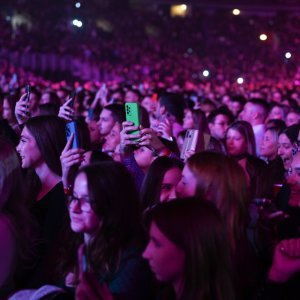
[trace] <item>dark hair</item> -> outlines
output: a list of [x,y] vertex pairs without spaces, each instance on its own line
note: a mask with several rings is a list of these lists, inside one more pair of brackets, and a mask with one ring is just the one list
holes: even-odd
[[111,112],[112,117],[114,121],[120,123],[118,124],[122,124],[123,121],[125,121],[125,110],[124,105],[120,104],[110,104],[102,108],[108,110]]
[[179,123],[182,123],[183,116],[184,100],[182,95],[181,94],[169,93],[165,93],[159,98],[159,102],[161,106],[165,107],[167,112],[175,117]]
[[48,115],[57,116],[59,112],[59,105],[58,105],[54,103],[48,103],[44,104],[40,104],[39,107],[39,115]]
[[22,174],[22,170],[19,158],[13,146],[0,138],[0,217],[5,218],[6,219],[14,237],[16,244],[17,259],[16,264],[18,267],[17,272],[21,272],[30,258],[32,258],[31,248],[33,239],[31,228],[32,223],[28,209],[25,203],[24,192],[24,183]]
[[230,124],[233,120],[234,119],[232,113],[227,109],[223,107],[215,110],[210,113],[207,118],[208,123],[214,123],[218,115],[224,115],[228,117],[229,121]]
[[280,132],[280,136],[281,134],[285,134],[288,138],[290,140],[291,144],[293,144],[297,143],[299,135],[300,127],[300,125],[296,124],[294,125],[290,125],[292,126],[287,127]]
[[228,246],[223,224],[219,212],[213,204],[206,201],[192,197],[188,198],[184,198],[158,204],[149,212],[149,217],[164,235],[178,247],[184,251],[185,255],[184,280],[183,290],[179,298],[181,300],[205,300],[209,299],[222,300],[230,300],[234,299],[234,294],[231,271],[230,251]]
[[173,168],[177,168],[181,170],[183,169],[183,163],[179,160],[175,158],[167,157],[159,157],[154,160],[150,166],[142,184],[141,192],[142,210],[144,210],[153,206],[160,202],[160,198],[161,186],[165,173],[169,170]]
[[[95,236],[91,241],[89,247],[89,256],[92,269],[99,275],[114,272],[119,268],[119,260],[124,249],[131,244],[141,242],[143,237],[138,193],[137,193],[133,179],[126,167],[119,163],[112,161],[106,161],[85,166],[80,169],[76,176],[82,173],[86,175],[88,184],[88,193],[90,198],[94,201],[93,206],[93,210],[102,220],[101,225],[98,229]],[[66,250],[64,259],[62,262],[62,272],[66,275],[72,268],[76,267],[76,251],[82,240],[82,235],[77,239],[78,234],[70,232],[68,236],[69,243]]]
[[267,121],[266,125],[266,129],[272,128],[276,128],[280,131],[281,131],[286,128],[286,125],[284,121],[279,119],[271,119]]
[[229,242],[234,253],[239,241],[243,236],[247,219],[247,210],[246,208],[249,202],[249,197],[248,193],[246,176],[241,166],[234,160],[222,154],[213,152],[204,152],[200,153],[196,153],[188,159],[186,164],[194,175],[197,181],[196,195],[201,198],[206,197],[206,199],[213,202],[219,210],[224,222]]
[[266,119],[269,112],[269,105],[266,101],[266,100],[259,98],[252,98],[247,102],[252,104],[260,109],[259,113],[261,116],[264,121]]
[[60,176],[62,175],[60,157],[61,153],[64,148],[66,144],[65,122],[60,118],[56,116],[40,116],[29,119],[25,126],[27,128],[34,138],[45,162],[51,171]]
[[256,154],[256,145],[255,138],[252,126],[246,121],[237,121],[233,123],[227,128],[225,136],[227,136],[228,132],[230,129],[238,131],[245,139],[246,145],[246,150],[248,154],[255,156]]

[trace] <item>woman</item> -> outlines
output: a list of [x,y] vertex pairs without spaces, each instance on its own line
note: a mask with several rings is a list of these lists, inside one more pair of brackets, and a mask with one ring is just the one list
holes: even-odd
[[236,121],[229,126],[225,134],[227,152],[229,156],[233,158],[241,165],[244,170],[247,177],[249,188],[250,194],[252,198],[257,198],[266,197],[270,196],[271,192],[271,184],[269,180],[267,166],[265,162],[255,156],[256,150],[255,138],[252,127],[248,122],[244,121]]
[[299,146],[298,144],[300,139],[299,134],[300,126],[298,125],[292,125],[283,130],[279,135],[278,144],[278,154],[281,158],[284,164],[284,167],[286,172],[286,176],[287,178],[290,173],[290,169],[293,157],[297,151]]
[[31,211],[38,223],[39,227],[39,237],[41,241],[39,252],[39,261],[36,269],[31,273],[33,277],[27,285],[36,287],[48,282],[48,268],[51,263],[49,257],[54,256],[57,249],[56,244],[60,233],[63,229],[64,219],[66,212],[64,191],[62,183],[62,174],[60,160],[60,155],[66,143],[65,124],[63,120],[58,117],[52,116],[38,116],[30,119],[25,125],[21,134],[21,139],[17,149],[20,155],[22,163],[22,168],[28,169],[27,176],[28,182],[26,195],[30,201]]
[[[249,195],[245,173],[239,164],[232,159],[222,154],[210,152],[202,152],[191,156],[187,161],[182,173],[182,178],[177,187],[177,193],[178,197],[195,196],[200,199],[205,199],[215,204],[219,211],[223,220],[225,230],[230,247],[232,257],[234,260],[236,271],[244,275],[236,278],[238,287],[249,297],[256,281],[255,259],[251,248],[246,238],[246,229],[250,222],[250,219],[247,211],[249,207]],[[249,238],[252,242],[252,233],[249,229]],[[245,261],[244,257],[249,257]]]
[[177,185],[181,178],[181,174],[183,167],[183,163],[179,160],[175,158],[167,157],[158,157],[151,165],[144,179],[141,191],[142,209],[143,211],[148,208],[152,207],[160,202],[168,201],[176,197],[176,193],[175,190]]
[[166,292],[160,299],[193,300],[219,300],[223,299],[230,300],[235,299],[233,289],[231,268],[229,254],[229,250],[220,216],[215,206],[210,203],[193,198],[185,198],[159,204],[150,211],[150,216],[151,224],[149,232],[150,240],[142,256],[148,260],[150,266],[157,279],[162,282],[166,282],[170,284],[172,288],[170,292]]
[[63,250],[62,257],[59,261],[59,274],[64,274],[66,286],[73,287],[78,284],[81,276],[77,261],[77,250],[83,242],[88,263],[87,269],[97,275],[99,283],[103,283],[117,299],[148,299],[150,282],[149,271],[141,256],[143,244],[143,234],[140,217],[139,199],[131,176],[122,164],[111,161],[112,162],[104,162],[83,167],[78,172],[75,178],[73,194],[68,197],[68,202],[71,232],[67,232]]
[[4,299],[6,294],[14,287],[16,277],[19,277],[24,270],[25,264],[31,256],[31,249],[33,237],[30,228],[31,221],[24,200],[23,178],[20,163],[16,152],[11,144],[3,140],[0,140],[0,227],[0,238],[1,242],[0,253],[0,298]]
[[14,112],[17,100],[16,96],[11,95],[7,95],[9,96],[4,97],[3,104],[3,111],[2,115],[3,119],[6,119],[9,124],[15,132],[19,135],[20,135],[20,128],[15,117]]

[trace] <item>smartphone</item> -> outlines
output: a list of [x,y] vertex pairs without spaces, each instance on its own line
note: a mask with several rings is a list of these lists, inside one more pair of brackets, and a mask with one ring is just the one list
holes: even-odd
[[[25,100],[27,104],[26,105],[26,109],[28,109],[29,105],[31,90],[30,84],[28,83],[27,85],[26,83],[25,90],[26,95]],[[30,115],[29,111],[27,114]]]
[[71,121],[66,124],[66,132],[67,140],[69,140],[73,132],[74,134],[74,136],[72,145],[72,149],[76,149],[80,148],[80,146],[78,134],[78,123],[77,125],[76,121]]
[[72,108],[74,107],[74,104],[76,96],[76,92],[74,91],[70,93],[69,98],[73,99],[69,102],[68,106]]
[[197,148],[197,146],[199,135],[199,130],[193,129],[188,129],[186,133],[182,149],[180,156],[181,159],[184,160],[186,159],[186,152],[189,150],[193,150],[194,152]]
[[[129,121],[133,123],[133,126],[140,126],[140,113],[139,104],[137,103],[125,103],[125,107],[126,121]],[[139,132],[139,130],[133,130],[135,131],[131,131],[130,134],[138,134]]]

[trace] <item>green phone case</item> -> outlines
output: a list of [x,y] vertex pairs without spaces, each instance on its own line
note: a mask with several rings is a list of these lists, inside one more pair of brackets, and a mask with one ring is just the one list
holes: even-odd
[[[140,126],[140,115],[139,104],[137,103],[125,103],[125,107],[126,121],[128,121],[132,122],[134,126]],[[139,132],[139,130],[133,130],[135,131],[131,131],[130,134],[138,134]]]

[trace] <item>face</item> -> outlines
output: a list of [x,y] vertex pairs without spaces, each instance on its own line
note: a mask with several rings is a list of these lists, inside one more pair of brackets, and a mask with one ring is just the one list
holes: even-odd
[[230,102],[229,108],[233,114],[234,116],[238,116],[238,115],[240,112],[242,108],[242,106],[239,102],[233,101],[234,102]]
[[3,112],[2,114],[4,119],[7,119],[9,122],[12,118],[12,112],[11,108],[7,99],[5,98],[3,102]]
[[179,182],[181,178],[181,171],[179,168],[175,167],[166,172],[163,178],[160,194],[160,200],[161,202],[168,201],[168,200],[176,198],[176,187]]
[[240,114],[240,119],[248,122],[251,123],[252,119],[252,114],[253,108],[251,103],[246,103],[244,107],[244,108]]
[[148,169],[155,157],[154,158],[153,153],[151,150],[144,146],[141,147],[134,151],[134,157],[137,163],[141,169],[145,171],[146,170]]
[[156,110],[156,101],[152,100],[152,98],[150,97],[145,97],[142,101],[141,105],[149,112],[153,112],[153,114]]
[[283,108],[277,107],[279,106],[274,106],[271,110],[269,115],[269,119],[277,119],[284,120],[284,113],[282,109]]
[[30,101],[29,106],[31,111],[35,111],[37,108],[39,104],[39,99],[37,95],[35,93],[31,93],[30,96]]
[[196,192],[197,182],[195,175],[192,172],[186,164],[182,172],[182,176],[176,188],[176,193],[177,197],[183,197],[194,196]]
[[186,110],[185,114],[184,115],[183,124],[183,128],[186,129],[193,129],[195,125],[193,120],[192,113],[190,110]]
[[210,132],[212,136],[219,140],[223,139],[225,138],[225,134],[229,124],[229,118],[225,115],[217,115],[215,119],[214,123],[210,123],[209,126]]
[[74,185],[74,189],[73,193],[74,197],[80,199],[80,201],[72,201],[69,206],[69,214],[71,222],[71,228],[73,232],[80,233],[84,233],[93,236],[96,232],[100,225],[100,219],[93,210],[91,205],[89,202],[90,200],[88,192],[88,184],[86,175],[83,173],[79,173],[75,180]]
[[100,115],[99,121],[97,122],[99,129],[101,135],[104,136],[108,135],[115,123],[115,122],[110,111],[104,108],[101,112]]
[[290,112],[287,116],[286,121],[286,125],[289,126],[296,124],[298,124],[300,120],[300,118],[298,114],[294,112]]
[[264,134],[263,139],[260,146],[260,153],[262,156],[267,158],[271,160],[275,158],[276,158],[278,150],[278,145],[276,137],[276,134],[271,132],[272,131],[267,130]]
[[127,91],[129,92],[126,92],[125,97],[125,102],[138,102],[139,98],[138,95],[131,91]]
[[285,169],[287,169],[291,166],[292,160],[292,156],[293,156],[292,152],[293,146],[290,141],[286,134],[283,133],[279,135],[278,146],[278,154],[281,158],[283,161]]
[[94,120],[92,120],[88,122],[88,127],[90,136],[91,144],[93,145],[97,145],[99,144],[101,139],[101,135],[99,129],[99,128],[96,121]]
[[51,94],[45,93],[44,93],[41,98],[40,100],[40,104],[46,104],[51,102],[50,95]]
[[227,133],[226,139],[226,143],[227,151],[229,155],[239,155],[246,152],[247,148],[246,145],[246,141],[245,139],[237,130],[233,129],[229,129]]
[[295,155],[291,164],[291,174],[287,180],[288,185],[289,185],[291,190],[290,197],[289,201],[295,203],[299,204],[300,198],[300,154],[296,154],[298,155]]
[[44,161],[35,139],[26,127],[26,125],[22,131],[20,141],[16,149],[17,151],[20,155],[22,162],[22,168],[38,168]]
[[171,241],[162,233],[153,221],[150,228],[150,240],[143,254],[143,257],[148,260],[151,269],[154,274],[159,281],[172,283],[174,284],[182,281],[184,271],[185,259],[185,255],[184,251],[177,246]]
[[103,146],[103,150],[106,151],[111,151],[115,150],[116,147],[119,143],[120,145],[120,132],[121,128],[119,123],[117,122],[116,122],[109,134],[106,136],[106,140]]

